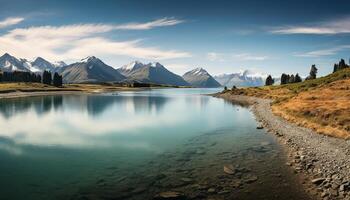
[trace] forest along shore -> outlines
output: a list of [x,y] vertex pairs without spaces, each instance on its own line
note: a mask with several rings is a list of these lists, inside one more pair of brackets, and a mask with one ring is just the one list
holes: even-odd
[[350,141],[318,134],[308,128],[304,128],[288,122],[280,117],[273,114],[271,107],[271,100],[248,96],[231,94],[226,92],[213,95],[216,97],[225,99],[234,103],[250,105],[252,111],[255,115],[257,119],[268,132],[275,134],[279,141],[286,149],[289,161],[286,164],[292,167],[296,173],[302,173],[305,177],[304,186],[307,191],[320,197],[320,199],[350,199]]

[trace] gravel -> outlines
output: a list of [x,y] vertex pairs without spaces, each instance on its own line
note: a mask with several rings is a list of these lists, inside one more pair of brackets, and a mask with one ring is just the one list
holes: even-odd
[[296,173],[301,173],[312,184],[305,184],[307,190],[315,192],[319,199],[343,199],[350,200],[350,141],[340,139],[318,134],[308,128],[304,128],[286,121],[282,118],[273,114],[270,106],[271,100],[245,96],[226,94],[216,94],[215,96],[223,98],[232,102],[245,105],[249,105],[257,120],[269,133],[275,134],[278,140],[287,151],[289,161],[287,165],[292,166]]

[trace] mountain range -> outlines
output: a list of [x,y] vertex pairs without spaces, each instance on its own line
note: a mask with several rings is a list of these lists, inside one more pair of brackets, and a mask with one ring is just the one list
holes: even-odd
[[214,76],[214,77],[221,85],[229,87],[235,86],[240,87],[250,87],[261,86],[265,84],[265,82],[267,75],[265,74],[259,73],[249,70],[245,70],[237,73],[225,74]]
[[18,71],[32,72],[34,73],[39,72],[43,72],[44,70],[53,71],[54,71],[58,68],[67,65],[62,61],[55,63],[51,63],[44,59],[40,57],[38,57],[33,61],[29,61],[25,59],[19,59],[7,53],[4,54],[4,55],[0,57],[0,70],[3,71],[7,72]]
[[93,56],[92,56],[81,60],[82,61],[68,65],[58,68],[57,72],[63,76],[63,82],[68,83],[88,83],[109,82],[119,82],[125,79],[126,77],[122,75],[116,70],[112,67],[107,65],[99,59]]
[[24,59],[14,57],[7,53],[0,57],[0,70],[5,72],[20,71],[38,73],[42,73],[44,70],[58,73],[62,75],[64,83],[87,83],[110,82],[122,82],[129,83],[134,82],[160,84],[163,85],[186,86],[199,87],[217,87],[224,86],[231,87],[234,85],[239,87],[252,86],[259,86],[263,85],[267,76],[263,74],[256,73],[249,70],[242,71],[238,73],[224,74],[212,77],[204,68],[197,68],[187,72],[182,77],[170,71],[164,66],[157,62],[145,64],[138,61],[135,61],[116,69],[106,64],[101,60],[93,56],[88,57],[78,62],[74,63],[68,65],[62,61],[52,63],[41,57],[37,57],[35,60],[31,61]]
[[133,62],[118,69],[117,70],[117,71],[126,77],[126,81],[130,81],[132,82],[134,81],[146,83],[150,83],[167,85],[186,86],[192,86],[187,82],[180,76],[173,73],[168,70],[161,64],[157,62],[153,63],[144,64],[140,62],[136,61]]

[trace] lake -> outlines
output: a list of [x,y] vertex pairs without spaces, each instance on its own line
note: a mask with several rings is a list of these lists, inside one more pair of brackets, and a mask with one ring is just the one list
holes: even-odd
[[222,89],[156,89],[143,91],[84,95],[61,95],[0,99],[0,199],[141,199],[164,198],[158,195],[163,192],[173,192],[185,199],[203,199],[207,198],[222,199],[308,199],[301,187],[298,179],[285,164],[284,154],[274,138],[262,130],[256,129],[257,123],[249,109],[210,96],[202,95],[216,92]]

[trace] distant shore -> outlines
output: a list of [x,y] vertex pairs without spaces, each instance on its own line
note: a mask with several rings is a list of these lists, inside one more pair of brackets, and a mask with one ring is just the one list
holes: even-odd
[[273,114],[270,106],[271,100],[263,99],[255,97],[240,95],[235,95],[227,93],[219,93],[212,96],[225,99],[234,103],[252,106],[251,109],[255,115],[258,122],[270,133],[274,134],[285,149],[288,155],[288,165],[292,167],[296,173],[300,173],[305,180],[303,180],[303,186],[312,196],[316,196],[320,199],[350,199],[350,141],[340,139],[318,134],[309,129],[301,127],[286,121],[280,117]]
[[64,85],[64,87],[55,87],[42,84],[38,83],[5,83],[0,85],[0,99],[7,98],[16,98],[21,97],[40,96],[50,95],[71,94],[93,94],[111,92],[133,91],[137,91],[154,88],[158,87],[126,87],[110,85],[96,84],[72,84]]

